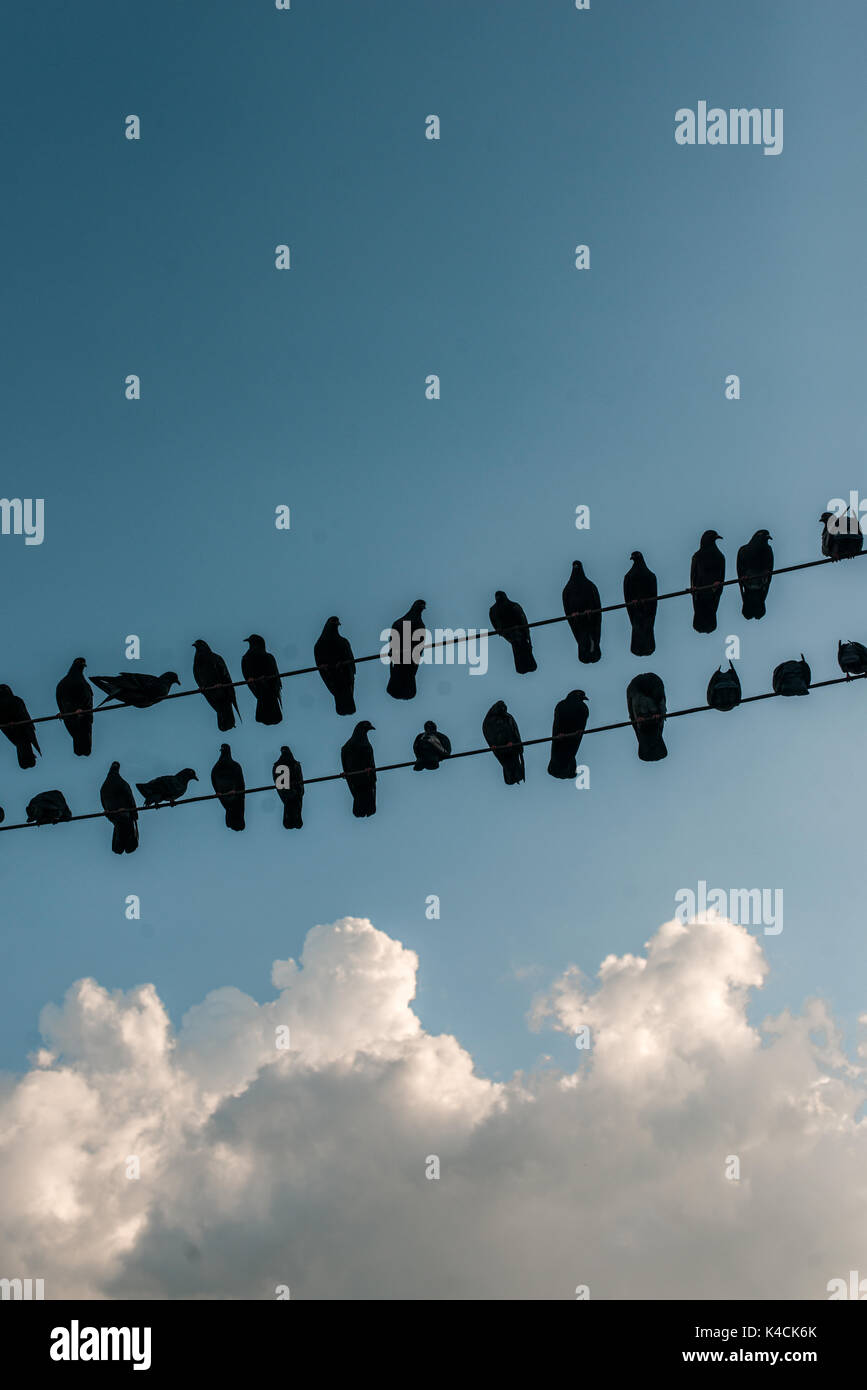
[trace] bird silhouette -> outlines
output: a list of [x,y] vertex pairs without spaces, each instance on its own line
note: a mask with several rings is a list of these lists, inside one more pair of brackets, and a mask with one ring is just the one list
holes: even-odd
[[73,661],[67,673],[56,685],[56,703],[66,729],[72,738],[74,755],[89,756],[92,750],[93,704],[93,690],[83,673],[86,665],[84,657],[77,657]]

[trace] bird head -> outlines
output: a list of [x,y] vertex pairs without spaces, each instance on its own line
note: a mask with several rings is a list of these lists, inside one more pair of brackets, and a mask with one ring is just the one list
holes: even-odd
[[753,541],[762,541],[766,542],[772,539],[771,534],[765,529],[760,529],[753,536]]
[[583,576],[584,573],[582,561],[576,560],[572,564],[572,574]]
[[435,722],[429,720],[424,722],[424,731],[429,734],[437,733],[437,726]]
[[72,663],[72,669],[76,669],[79,671],[83,671],[87,664],[85,658],[81,657],[76,657]]
[[821,514],[819,519],[822,523],[826,525],[831,518],[833,513],[826,511]]
[[[292,754],[290,748],[286,745],[282,745],[280,751],[281,757],[288,759],[292,758]],[[224,747],[228,747],[226,744]]]
[[497,590],[495,593],[495,600],[498,602],[507,602],[507,596],[505,592],[501,590]]
[[180,684],[180,679],[176,672],[168,671],[163,673],[160,679],[170,688],[174,684]]
[[426,602],[421,599],[416,599],[411,606],[410,612],[415,620],[420,619],[422,611],[426,608]]
[[265,647],[264,639],[261,635],[253,634],[244,639],[250,645],[252,649],[261,649]]
[[119,761],[115,760],[111,764],[109,769],[110,773],[115,773],[119,772],[120,766]]
[[583,690],[576,690],[570,693],[576,697],[585,701],[585,702],[589,700],[586,694]]
[[507,707],[505,701],[499,700],[493,705],[489,713],[496,716],[504,716],[507,712]]
[[630,557],[633,562],[644,563],[644,558],[642,552],[636,550],[631,553]]
[[702,535],[701,540],[701,546],[711,546],[717,540],[723,537],[713,529],[705,531]]
[[5,698],[11,696],[12,694],[11,688],[6,684],[0,684],[0,697]]
[[330,629],[337,629],[340,625],[340,619],[336,616],[330,616],[327,620],[325,626]]
[[186,768],[181,771],[180,776],[184,777],[188,780],[199,780],[194,770],[190,768]]
[[230,756],[231,752],[230,745],[227,743],[222,743],[220,746],[221,755],[222,754]]

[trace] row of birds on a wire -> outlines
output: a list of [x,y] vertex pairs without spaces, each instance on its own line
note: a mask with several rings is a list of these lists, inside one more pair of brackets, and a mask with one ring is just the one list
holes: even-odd
[[[662,733],[667,713],[664,683],[655,672],[642,672],[629,682],[626,694],[628,715],[636,736],[640,761],[657,762],[668,756]],[[577,775],[577,755],[589,717],[588,696],[576,688],[554,706],[548,774],[557,779],[574,779]],[[361,720],[341,749],[342,774],[351,796],[354,817],[363,818],[375,815],[377,776],[374,751],[368,734],[375,729],[369,720]],[[121,776],[119,761],[113,761],[99,792],[103,812],[113,826],[112,850],[118,854],[135,852],[139,844],[138,809],[130,784]],[[505,785],[517,785],[525,781],[524,746],[517,723],[504,701],[497,700],[481,721],[484,740],[500,765]],[[232,756],[230,744],[224,742],[211,772],[211,785],[225,812],[225,825],[233,831],[245,830],[245,777],[241,765]],[[283,826],[287,829],[301,829],[305,786],[303,768],[285,743],[271,770],[273,784],[283,805]],[[190,783],[199,777],[190,767],[135,784],[146,809],[175,804],[186,795]],[[414,770],[434,771],[452,754],[451,739],[429,719],[413,742]],[[712,675],[707,688],[707,706],[723,712],[733,710],[742,700],[741,682],[731,661],[727,671],[719,668]],[[785,661],[775,668],[772,680],[773,693],[780,696],[807,696],[812,673],[803,653],[798,660]],[[55,789],[35,795],[27,806],[27,823],[39,825],[56,824],[73,818],[62,791]],[[867,646],[857,642],[838,643],[838,663],[847,678],[867,677]]]
[[[579,662],[591,664],[601,660],[602,606],[599,591],[577,560],[562,593],[564,613],[577,645]],[[340,619],[333,615],[327,620],[313,650],[315,666],[333,698],[337,715],[355,715],[356,660],[349,641],[339,632]],[[701,633],[714,633],[725,576],[725,559],[717,544],[719,532],[706,530],[692,559],[690,575],[694,629]],[[424,600],[418,599],[392,624],[387,694],[404,701],[416,697],[417,668],[423,658],[417,635],[423,632]],[[624,600],[631,625],[631,652],[646,657],[655,651],[654,629],[658,598],[658,580],[638,550],[631,553],[632,566],[623,579]],[[272,727],[282,721],[282,680],[276,659],[260,634],[250,634],[241,662],[242,676],[256,700],[255,721]],[[77,756],[88,756],[92,752],[93,688],[84,674],[86,659],[77,657],[56,687],[56,704]],[[737,573],[744,619],[759,619],[765,615],[774,562],[770,532],[761,528],[737,551]],[[215,714],[219,731],[229,732],[241,716],[227,662],[202,639],[194,641],[193,678]],[[159,675],[131,672],[90,678],[105,696],[98,709],[110,702],[142,709],[160,703],[181,680],[174,670]],[[527,674],[537,669],[530,628],[523,606],[498,589],[489,612],[491,629],[511,645],[516,673]],[[34,767],[40,746],[26,703],[6,684],[0,684],[0,727],[16,749],[20,768]],[[829,526],[833,513],[822,513],[822,552],[826,559],[837,560],[860,554],[864,539],[856,518],[848,516],[843,527]]]

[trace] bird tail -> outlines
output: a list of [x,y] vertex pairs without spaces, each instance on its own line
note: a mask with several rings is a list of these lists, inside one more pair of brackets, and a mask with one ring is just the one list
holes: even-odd
[[282,722],[282,710],[279,700],[269,695],[261,695],[257,697],[256,721],[264,725],[275,725]]
[[537,665],[529,641],[522,644],[513,645],[514,664],[516,673],[521,674],[531,673],[537,670]]
[[598,662],[601,658],[601,647],[599,642],[594,636],[587,634],[583,634],[578,645],[578,651],[579,661],[585,664],[592,664]]
[[655,652],[655,640],[652,620],[649,624],[640,622],[633,624],[630,648],[632,654],[636,656],[649,656]]
[[338,715],[351,715],[356,713],[356,707],[352,692],[347,693],[335,696],[335,710]]
[[742,592],[742,614],[745,619],[759,619],[765,616],[766,608],[763,594],[746,586]]
[[226,732],[235,728],[235,721],[233,711],[231,706],[226,706],[219,711],[217,716],[218,730],[222,732]]
[[71,730],[74,754],[78,756],[90,756],[92,749],[92,729],[90,725],[79,725]]
[[138,848],[138,826],[136,821],[127,816],[121,816],[113,823],[112,849],[115,854],[131,853]]
[[283,818],[282,823],[284,828],[289,829],[302,828],[303,824],[300,806],[292,805],[288,803],[284,803],[283,810]]
[[225,823],[228,828],[238,832],[245,829],[244,796],[235,796],[224,800],[225,812]]
[[548,774],[555,778],[564,780],[573,779],[577,776],[577,766],[575,756],[562,750],[552,751],[547,770]]
[[36,757],[30,743],[19,743],[16,748],[19,767],[23,769],[28,769],[36,766]]
[[410,700],[416,696],[416,668],[413,663],[407,664],[392,664],[387,687],[387,693],[396,699]]
[[506,785],[514,785],[524,782],[525,778],[525,774],[523,754],[519,752],[503,767],[503,771],[504,781]]
[[647,728],[639,731],[638,742],[638,755],[640,760],[649,762],[662,760],[667,757],[667,749],[663,739],[661,728]]

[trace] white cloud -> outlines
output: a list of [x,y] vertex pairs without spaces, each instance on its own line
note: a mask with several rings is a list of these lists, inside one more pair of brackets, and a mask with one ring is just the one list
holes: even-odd
[[[721,919],[662,925],[641,956],[607,957],[593,987],[571,967],[534,1006],[534,1022],[571,1033],[586,1024],[594,1042],[568,1075],[548,1070],[500,1085],[475,1075],[471,1058],[454,1037],[428,1035],[412,1009],[418,957],[365,920],[349,918],[309,932],[300,963],[278,960],[271,971],[277,997],[262,1006],[235,988],[218,989],[186,1014],[176,1037],[153,985],[111,995],[90,979],[78,983],[40,1019],[45,1041],[31,1072],[0,1095],[0,1240],[6,1277],[45,1277],[47,1296],[273,1298],[277,1284],[289,1284],[294,1298],[571,1298],[577,1284],[589,1284],[592,1297],[823,1298],[828,1280],[867,1265],[867,1123],[856,1118],[865,1097],[864,1072],[844,1056],[832,1021],[818,1000],[800,1018],[785,1014],[758,1031],[747,1020],[748,993],[761,987],[767,968],[760,945],[746,930]],[[727,1155],[740,1158],[740,1182],[724,1177]],[[424,1177],[429,1154],[441,1160],[440,1180]],[[274,1045],[280,1026],[290,1027],[291,1051]],[[140,1179],[125,1176],[130,1154],[141,1161]]]

